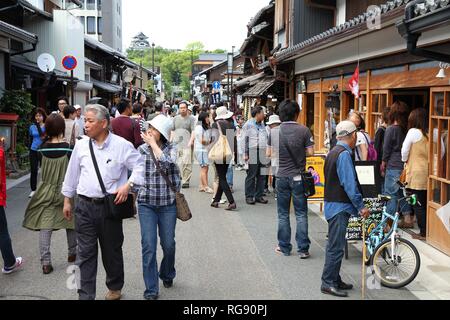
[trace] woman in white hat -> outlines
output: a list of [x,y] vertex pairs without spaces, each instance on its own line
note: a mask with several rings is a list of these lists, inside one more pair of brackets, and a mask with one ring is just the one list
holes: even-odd
[[[179,192],[181,183],[180,171],[176,163],[176,150],[169,141],[173,121],[163,115],[159,115],[148,123],[149,128],[142,136],[145,143],[138,149],[145,157],[146,169],[144,186],[140,189],[138,197],[139,215],[141,228],[142,246],[143,270],[145,286],[144,299],[149,300],[156,300],[159,296],[159,277],[163,282],[165,288],[171,288],[176,275],[175,264],[175,233],[177,217],[176,198],[176,192]],[[158,233],[164,257],[159,272],[156,258]]]
[[[214,141],[218,141],[220,134],[218,130],[220,129],[223,135],[227,137],[228,142],[231,149],[234,150],[235,130],[234,124],[232,123],[233,119],[232,118],[234,114],[225,107],[219,107],[216,112],[215,123],[212,125]],[[215,163],[216,170],[219,178],[219,185],[215,196],[211,205],[213,208],[218,208],[223,194],[224,192],[228,200],[229,205],[225,210],[230,211],[236,210],[237,207],[229,185],[227,181],[227,174],[230,164],[231,163],[225,163],[221,164]]]

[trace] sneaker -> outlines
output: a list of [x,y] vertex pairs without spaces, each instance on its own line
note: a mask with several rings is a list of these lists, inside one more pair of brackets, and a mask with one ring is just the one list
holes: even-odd
[[303,253],[299,253],[299,255],[300,259],[305,260],[310,258],[310,253],[306,252],[307,253],[301,252]]
[[23,258],[22,257],[18,257],[17,259],[16,257],[16,262],[14,266],[10,268],[6,268],[6,267],[2,269],[2,273],[7,275],[10,274],[11,274],[19,270],[22,266],[24,262]]
[[30,200],[35,194],[35,191],[32,191],[29,196]]
[[290,253],[283,253],[280,247],[278,247],[275,249],[275,253],[280,254],[278,255],[283,255],[287,257],[288,256],[290,256]]
[[223,204],[227,203],[227,200],[219,200],[221,201],[218,203]]

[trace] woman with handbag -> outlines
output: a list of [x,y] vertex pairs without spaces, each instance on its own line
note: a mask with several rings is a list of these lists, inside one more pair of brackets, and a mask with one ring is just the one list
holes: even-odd
[[[177,211],[176,198],[181,186],[181,176],[177,163],[176,150],[170,142],[170,137],[172,125],[172,121],[164,115],[160,115],[148,123],[150,128],[142,135],[145,144],[138,149],[145,158],[145,185],[139,190],[138,200],[139,216],[141,228],[143,275],[146,289],[143,296],[147,300],[156,300],[159,296],[159,287],[158,276],[163,282],[165,288],[173,287],[173,281],[176,276],[175,263],[175,254],[176,248],[175,233],[177,218]],[[158,273],[157,257],[158,229],[164,257]]]
[[48,118],[45,124],[47,134],[47,138],[41,147],[39,151],[42,155],[42,180],[35,194],[32,198],[25,212],[23,227],[33,231],[40,231],[39,245],[42,268],[43,273],[47,275],[53,272],[50,248],[52,233],[57,230],[66,230],[68,247],[68,263],[74,263],[76,259],[77,244],[74,219],[66,220],[63,214],[64,198],[61,192],[62,187],[69,161],[69,156],[71,152],[69,144],[64,142],[65,123],[61,116],[52,113]]
[[231,211],[236,210],[237,206],[231,190],[227,180],[227,175],[229,167],[233,157],[232,146],[234,145],[235,135],[235,129],[233,123],[229,121],[232,120],[233,113],[228,111],[227,107],[219,107],[217,110],[217,115],[215,119],[215,122],[212,127],[214,140],[213,143],[214,144],[209,153],[209,158],[214,161],[214,163],[219,179],[219,185],[211,206],[214,208],[219,208],[219,204],[224,192],[230,205],[224,210]]
[[427,207],[426,209],[429,169],[429,162],[428,149],[429,145],[428,130],[429,125],[428,120],[428,113],[426,109],[421,108],[413,110],[409,117],[409,130],[402,148],[402,159],[405,163],[405,174],[408,191],[418,196],[419,203],[413,207],[416,216],[420,231],[420,235],[413,235],[414,239],[426,240],[427,222]]

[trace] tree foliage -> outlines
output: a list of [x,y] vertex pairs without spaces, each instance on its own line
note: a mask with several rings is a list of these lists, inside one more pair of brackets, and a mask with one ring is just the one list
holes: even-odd
[[[165,87],[166,96],[171,96],[174,90],[174,87],[180,87],[182,98],[188,98],[190,95],[190,80],[192,72],[192,61],[194,61],[198,58],[200,54],[205,52],[203,43],[197,41],[188,44],[184,50],[171,50],[160,47],[155,47],[154,59],[155,61],[155,68],[160,66]],[[129,59],[139,64],[142,62],[143,66],[150,68],[152,67],[152,48],[142,50],[133,50],[129,49],[127,52]],[[218,49],[211,53],[224,53],[226,50]]]

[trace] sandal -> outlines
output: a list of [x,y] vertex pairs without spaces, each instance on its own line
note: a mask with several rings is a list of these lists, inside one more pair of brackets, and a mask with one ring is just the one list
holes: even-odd
[[214,194],[214,190],[212,188],[208,187],[204,189],[204,192],[210,194]]

